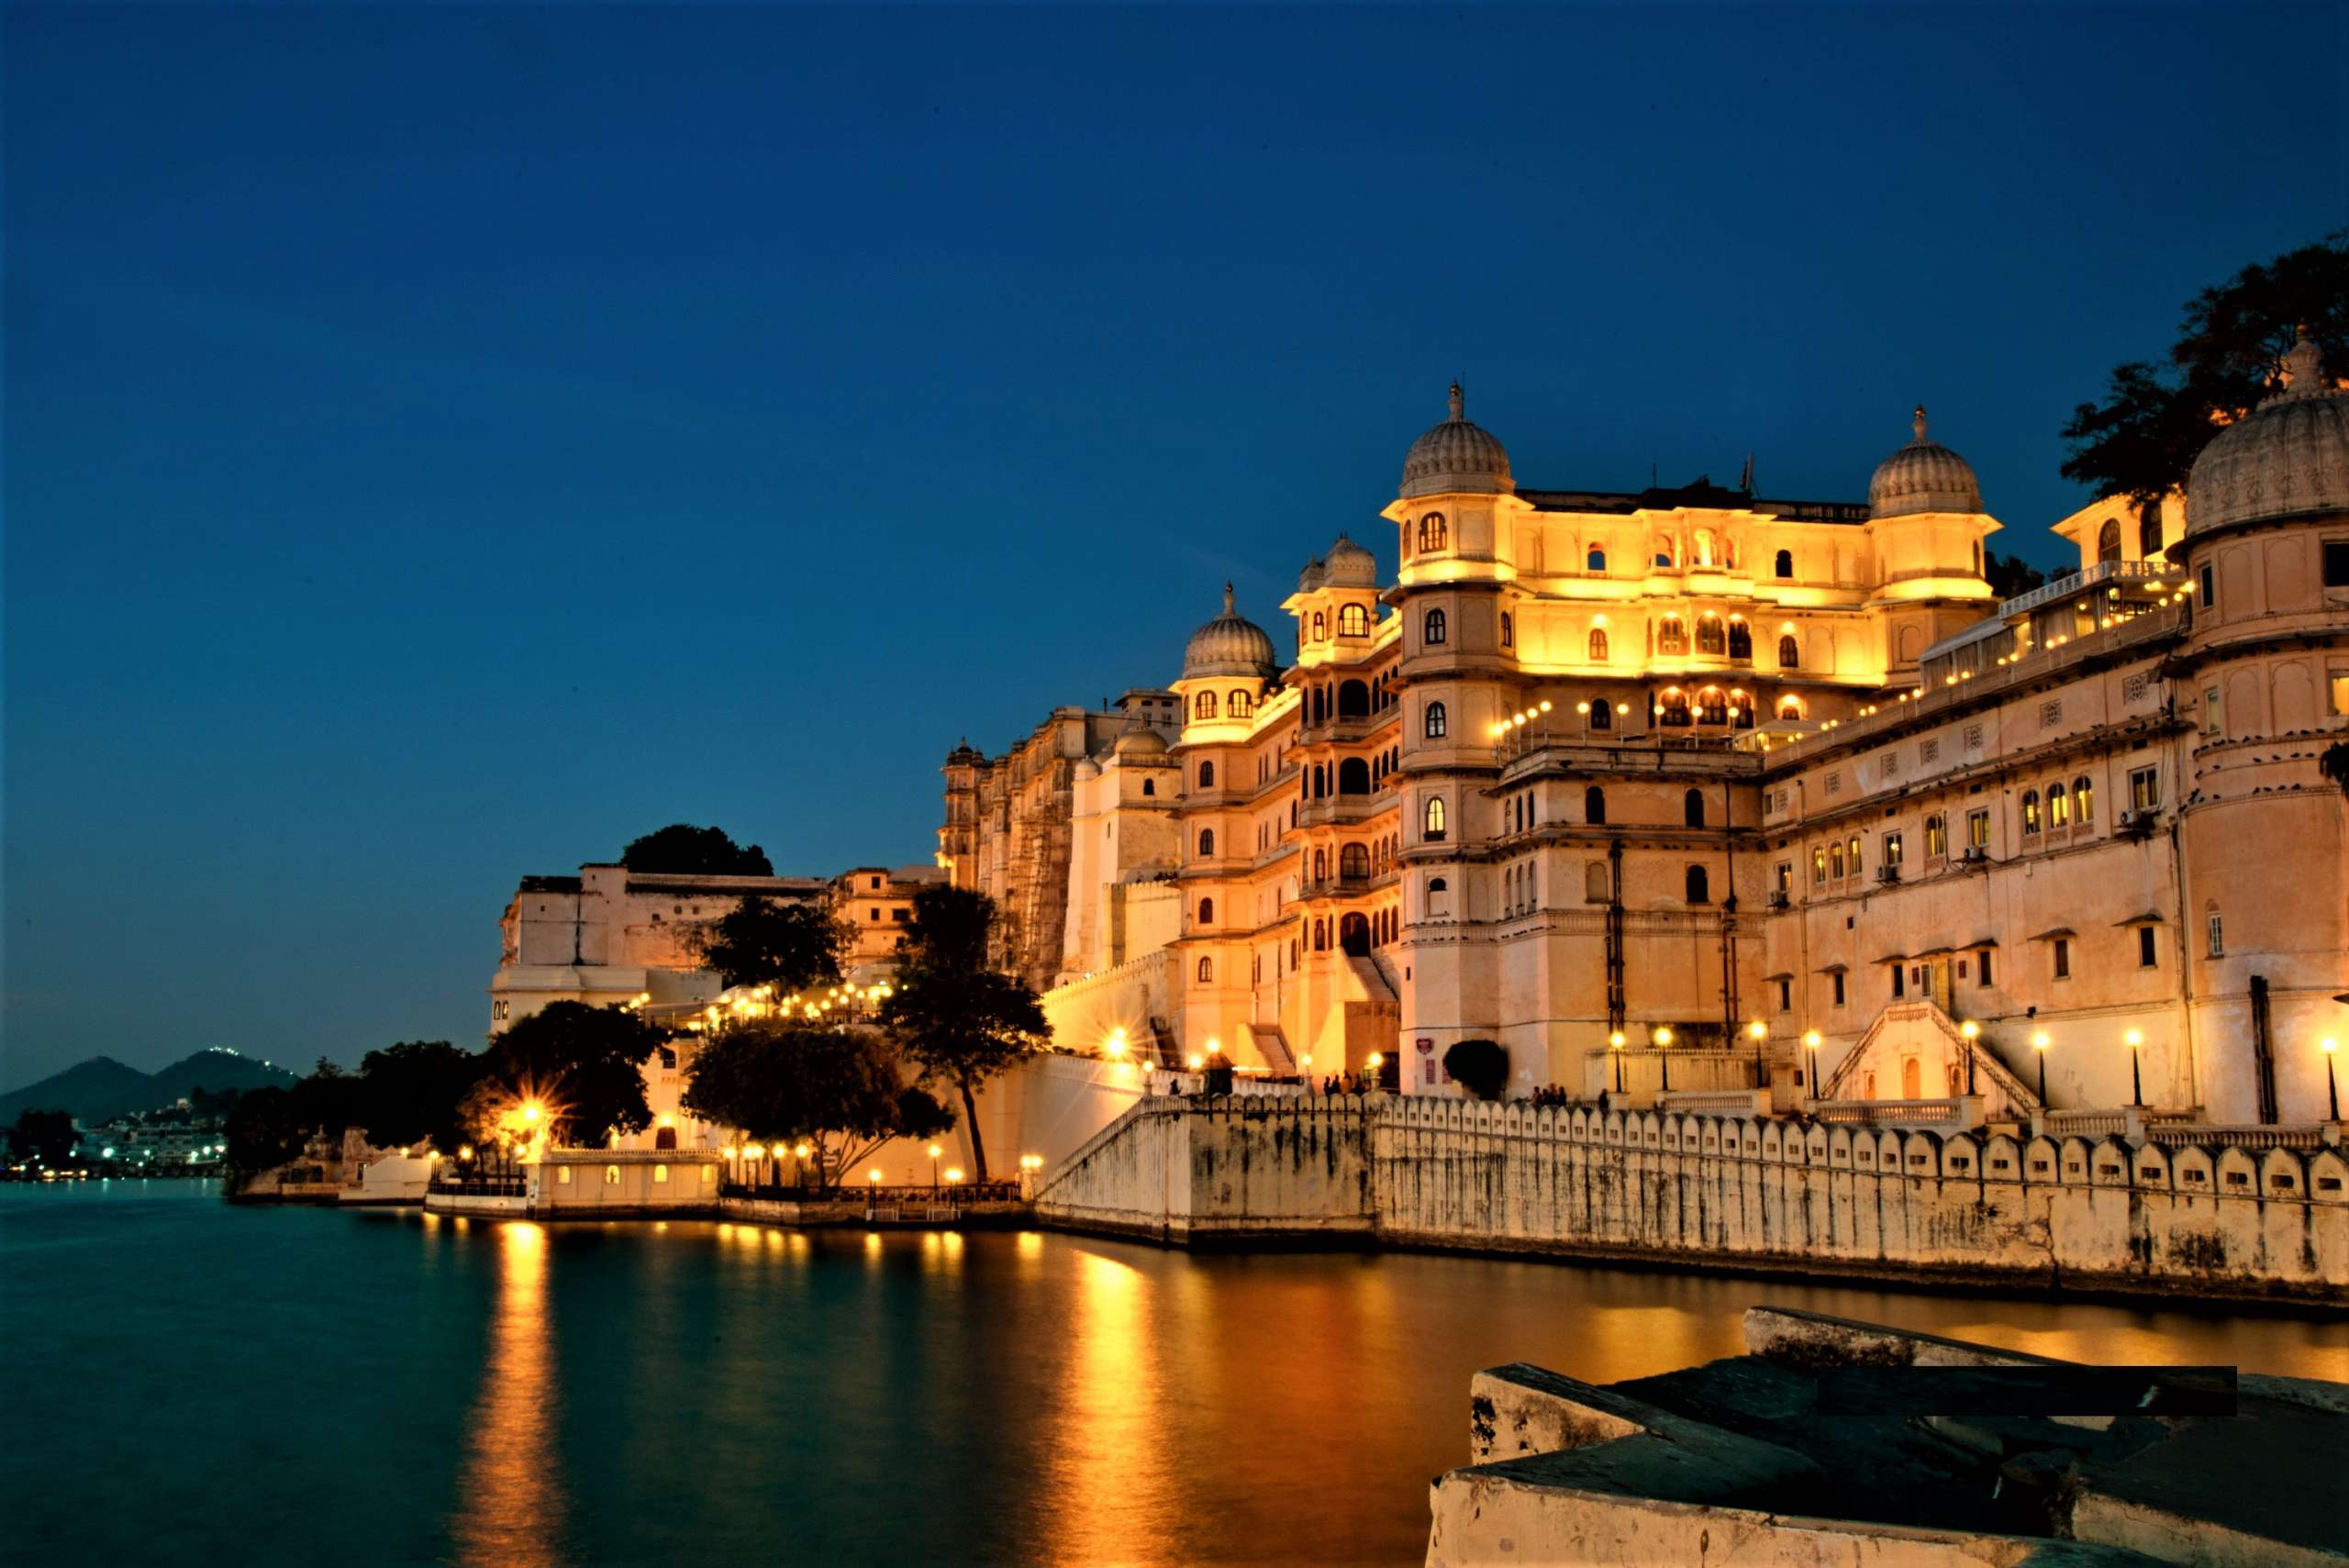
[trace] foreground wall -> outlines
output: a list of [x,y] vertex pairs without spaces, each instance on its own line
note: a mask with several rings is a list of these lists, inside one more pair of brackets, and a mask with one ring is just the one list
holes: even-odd
[[1139,1234],[1179,1243],[1367,1240],[1373,1225],[1364,1103],[1360,1097],[1162,1096],[1141,1100],[1038,1184],[1034,1212],[1047,1223],[1077,1229]]

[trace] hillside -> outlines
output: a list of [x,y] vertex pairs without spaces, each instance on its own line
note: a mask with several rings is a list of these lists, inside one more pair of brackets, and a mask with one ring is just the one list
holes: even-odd
[[198,1087],[212,1091],[287,1085],[295,1081],[296,1074],[223,1048],[200,1051],[149,1074],[107,1057],[95,1057],[35,1083],[0,1095],[0,1123],[13,1122],[23,1108],[64,1108],[87,1126],[118,1115],[163,1107]]

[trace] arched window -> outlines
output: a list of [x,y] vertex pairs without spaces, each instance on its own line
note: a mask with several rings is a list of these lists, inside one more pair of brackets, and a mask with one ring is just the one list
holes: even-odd
[[1313,925],[1312,950],[1317,952],[1326,951],[1328,948],[1327,925],[1323,919],[1317,919]]
[[1781,635],[1778,641],[1778,662],[1781,668],[1792,669],[1799,666],[1799,651],[1797,639],[1792,633]]
[[1609,901],[1610,894],[1609,870],[1606,862],[1595,860],[1586,862],[1585,874],[1586,887],[1585,897],[1586,903],[1602,904]]
[[1431,512],[1422,517],[1419,522],[1418,549],[1420,552],[1440,551],[1448,549],[1448,531],[1444,516],[1439,512]]
[[1194,718],[1202,720],[1214,718],[1217,714],[1217,698],[1212,692],[1203,691],[1196,694],[1194,700]]
[[1426,885],[1426,911],[1431,917],[1442,917],[1448,914],[1448,883],[1441,876],[1430,878]]
[[2090,779],[2083,775],[2076,780],[2073,786],[2073,806],[2076,821],[2083,827],[2093,821],[2093,800]]
[[1609,662],[1609,654],[1608,633],[1603,628],[1594,628],[1589,631],[1587,641],[1588,659],[1590,662],[1604,663]]
[[1318,799],[1325,797],[1327,791],[1327,777],[1324,765],[1317,763],[1313,767],[1311,773],[1311,794],[1313,798]]
[[1318,641],[1327,638],[1327,623],[1324,612],[1315,611],[1311,618],[1311,632],[1313,639]]
[[1698,529],[1694,539],[1694,563],[1700,566],[1710,566],[1715,564],[1713,534],[1708,529]]
[[1203,897],[1198,904],[1198,921],[1202,924],[1212,924],[1214,919],[1214,903],[1212,897]]
[[2069,826],[2070,804],[2065,785],[2060,780],[2049,786],[2046,798],[2048,826],[2053,828],[2061,828]]
[[1656,702],[1654,717],[1664,727],[1683,728],[1689,727],[1692,721],[1690,706],[1687,695],[1677,688],[1668,688]]
[[1781,549],[1776,552],[1774,563],[1775,576],[1780,580],[1791,580],[1794,576],[1794,561],[1790,550]]
[[1364,682],[1350,679],[1340,684],[1336,692],[1335,717],[1341,720],[1368,717],[1371,711],[1369,688]]
[[1371,784],[1367,761],[1359,757],[1341,759],[1337,768],[1337,792],[1341,796],[1370,794]]
[[1669,536],[1660,534],[1655,537],[1653,549],[1653,565],[1661,568],[1670,568],[1675,564],[1675,553],[1674,542]]
[[1200,858],[1212,858],[1215,853],[1215,836],[1212,828],[1202,828],[1197,835],[1197,853]]
[[1503,612],[1500,617],[1500,644],[1504,649],[1514,648],[1513,616],[1508,612]]
[[1593,544],[1586,551],[1586,571],[1596,573],[1604,573],[1607,570],[1607,556],[1603,548]]
[[1343,637],[1360,637],[1365,635],[1369,627],[1366,607],[1358,603],[1350,603],[1340,606],[1338,620],[1339,634]]
[[2035,789],[2024,792],[2021,800],[2021,832],[2027,836],[2035,836],[2040,832],[2042,822],[2039,795]]
[[2117,561],[2121,558],[2121,535],[2117,517],[2105,519],[2099,529],[2097,546],[2097,558],[2099,562]]
[[2139,528],[2141,555],[2148,560],[2159,556],[2164,549],[2164,539],[2161,504],[2158,500],[2141,503],[2139,509]]
[[1734,661],[1750,662],[1753,656],[1753,647],[1751,627],[1742,617],[1732,617],[1728,625],[1728,655]]
[[1689,788],[1684,794],[1684,820],[1687,827],[1702,829],[1706,825],[1706,806],[1702,793],[1698,788]]
[[1738,728],[1753,728],[1755,722],[1755,706],[1753,697],[1741,688],[1732,688],[1729,695],[1731,717]]
[[1667,615],[1661,619],[1657,630],[1657,650],[1660,654],[1685,654],[1687,651],[1687,635],[1685,622],[1677,615]]
[[1444,643],[1447,638],[1447,622],[1445,613],[1442,608],[1431,608],[1426,612],[1423,621],[1423,642],[1428,645],[1439,645]]
[[1317,883],[1327,879],[1327,864],[1326,851],[1318,848],[1313,851],[1312,865],[1313,878]]
[[1155,779],[1144,778],[1141,783],[1141,795],[1148,796],[1154,796],[1155,791]]
[[1707,612],[1699,617],[1698,625],[1698,649],[1700,653],[1720,657],[1726,652],[1726,641],[1723,623],[1716,614]]
[[1691,865],[1686,868],[1684,883],[1684,898],[1686,903],[1692,905],[1702,905],[1709,902],[1708,869],[1700,865]]
[[1340,874],[1341,878],[1364,878],[1370,874],[1369,852],[1366,846],[1360,843],[1350,843],[1341,847],[1340,857]]
[[1725,695],[1720,687],[1709,686],[1699,690],[1697,700],[1698,720],[1707,724],[1727,724],[1729,717],[1729,705]]
[[1613,706],[1602,697],[1592,701],[1589,706],[1589,724],[1592,728],[1598,730],[1612,729]]
[[1326,693],[1323,687],[1317,685],[1311,687],[1309,698],[1310,722],[1317,724],[1324,722],[1328,717]]
[[1797,696],[1787,695],[1780,698],[1776,706],[1776,717],[1783,721],[1801,721],[1806,716],[1807,710],[1802,699]]
[[1252,709],[1252,698],[1246,690],[1235,690],[1229,694],[1226,704],[1226,714],[1230,717],[1241,718],[1249,717]]
[[1607,805],[1604,789],[1596,784],[1586,787],[1584,806],[1586,822],[1594,825],[1604,825],[1607,821]]
[[1426,801],[1423,812],[1423,840],[1427,841],[1439,841],[1446,837],[1446,815],[1444,799],[1440,796],[1431,796]]
[[1196,974],[1197,983],[1201,984],[1212,984],[1214,979],[1214,966],[1212,957],[1203,956],[1197,961]]
[[1201,761],[1198,771],[1198,787],[1204,791],[1214,787],[1216,776],[1215,767],[1212,761]]
[[655,1150],[674,1150],[678,1147],[676,1129],[673,1126],[658,1128],[655,1134]]
[[1846,863],[1843,846],[1841,840],[1830,845],[1829,857],[1831,875],[1835,879],[1841,880],[1845,874]]
[[1448,721],[1445,705],[1439,701],[1431,701],[1426,705],[1424,715],[1424,736],[1428,739],[1441,739],[1446,737]]

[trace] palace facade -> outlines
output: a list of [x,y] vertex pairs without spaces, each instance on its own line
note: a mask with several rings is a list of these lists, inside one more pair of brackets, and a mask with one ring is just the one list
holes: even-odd
[[2349,404],[2304,337],[2267,400],[2213,439],[2183,496],[2155,507],[2101,502],[2056,525],[2080,565],[2046,587],[2000,603],[1984,574],[1990,516],[1971,466],[1930,436],[1923,409],[1858,502],[1776,499],[1707,484],[1627,493],[1522,487],[1498,439],[1467,419],[1455,385],[1448,416],[1411,445],[1391,505],[1401,570],[1383,584],[1372,552],[1341,536],[1286,598],[1287,655],[1231,599],[1189,639],[1177,679],[1099,711],[1060,709],[1019,749],[993,762],[965,745],[950,756],[941,865],[1014,912],[1012,966],[1041,986],[1062,1046],[1086,1051],[1119,1031],[1170,1065],[1208,1052],[1279,1075],[1373,1071],[1405,1092],[1445,1092],[1444,1050],[1472,1037],[1508,1047],[1513,1092],[1772,1093],[1777,1104],[1980,1097],[1992,1113],[2132,1105],[2230,1124],[2324,1118],[2330,1038],[2349,1037],[2349,798],[2321,760],[2349,735]]

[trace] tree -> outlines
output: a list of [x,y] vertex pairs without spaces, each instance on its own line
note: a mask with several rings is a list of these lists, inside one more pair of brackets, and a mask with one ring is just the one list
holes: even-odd
[[987,1180],[986,1159],[975,1112],[975,1091],[983,1084],[1044,1046],[1051,1029],[1034,993],[1018,979],[987,969],[985,960],[996,911],[990,898],[970,890],[933,884],[916,894],[903,961],[884,1005],[884,1021],[910,1060],[954,1084],[962,1102],[977,1181]]
[[558,1144],[590,1147],[602,1144],[608,1132],[633,1133],[651,1124],[641,1067],[665,1038],[632,1012],[561,1000],[518,1020],[493,1041],[481,1085],[509,1102],[537,1098],[550,1113],[549,1138]]
[[888,1139],[933,1137],[953,1126],[952,1112],[920,1087],[907,1085],[902,1058],[886,1039],[872,1029],[796,1023],[731,1026],[703,1043],[688,1063],[684,1107],[706,1120],[740,1129],[754,1141],[779,1147],[805,1141],[812,1145],[820,1186]]
[[287,1088],[289,1115],[303,1123],[306,1136],[315,1134],[336,1136],[359,1121],[361,1082],[330,1061],[320,1056],[312,1072]]
[[1482,1101],[1498,1100],[1507,1084],[1509,1057],[1505,1047],[1487,1039],[1466,1039],[1452,1044],[1442,1060],[1447,1073]]
[[2349,229],[2242,271],[2188,301],[2166,367],[2138,360],[2114,368],[2101,401],[2079,404],[2061,433],[2071,450],[2060,471],[2066,478],[2092,485],[2098,498],[2122,495],[2149,506],[2182,486],[2196,459],[2218,426],[2239,417],[2275,387],[2277,361],[2305,322],[2332,366],[2349,362]]
[[470,1129],[460,1110],[471,1092],[494,1065],[486,1053],[467,1052],[447,1041],[402,1041],[367,1053],[361,1062],[356,1124],[362,1127],[370,1142],[380,1147],[409,1146],[428,1141],[442,1151],[454,1151]]
[[239,1097],[225,1124],[227,1190],[232,1195],[253,1177],[298,1157],[313,1131],[296,1104],[293,1090],[271,1085],[249,1091]]
[[738,846],[725,831],[714,826],[704,828],[677,822],[634,840],[622,851],[621,862],[629,871],[685,874],[773,876],[771,862],[758,845]]
[[701,927],[696,942],[701,960],[729,985],[774,984],[783,991],[796,992],[819,984],[837,983],[842,975],[840,960],[850,940],[848,929],[819,905],[783,904],[753,895],[726,916]]
[[2015,598],[2046,584],[2046,574],[2016,556],[2001,556],[1986,549],[1983,573],[1999,600]]
[[6,1132],[13,1157],[44,1164],[59,1164],[70,1158],[77,1138],[72,1114],[68,1110],[25,1107]]

